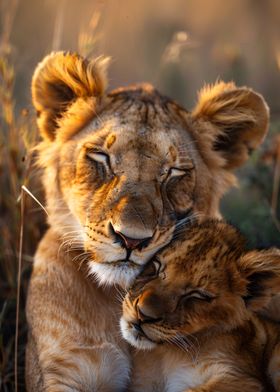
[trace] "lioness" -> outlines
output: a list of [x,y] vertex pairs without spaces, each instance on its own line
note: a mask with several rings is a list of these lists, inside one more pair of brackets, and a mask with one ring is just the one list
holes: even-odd
[[260,145],[267,131],[269,118],[268,108],[262,97],[246,87],[238,88],[232,83],[220,83],[205,87],[200,93],[193,112],[188,112],[170,99],[163,96],[147,83],[105,93],[107,59],[101,58],[89,61],[75,54],[59,52],[50,54],[38,66],[33,76],[32,87],[33,102],[38,115],[38,125],[43,140],[38,147],[40,165],[43,169],[43,182],[46,193],[49,229],[44,236],[36,253],[27,302],[27,314],[29,333],[26,361],[26,378],[28,391],[120,391],[127,387],[130,371],[130,357],[128,345],[121,337],[117,327],[121,309],[117,286],[128,286],[140,272],[143,266],[159,249],[168,244],[176,232],[194,216],[200,220],[219,216],[219,199],[235,182],[234,169],[246,161],[250,152]]
[[244,391],[249,392],[272,391],[272,383],[276,390],[280,392],[280,331],[279,324],[258,317],[254,312],[265,308],[273,294],[280,292],[280,250],[276,249],[245,251],[244,240],[237,230],[224,222],[212,220],[190,226],[181,236],[170,243],[165,249],[158,252],[138,277],[126,296],[123,305],[123,315],[121,322],[123,336],[134,346],[141,349],[155,349],[148,353],[135,355],[134,370],[132,377],[131,391],[160,392],[237,392]]

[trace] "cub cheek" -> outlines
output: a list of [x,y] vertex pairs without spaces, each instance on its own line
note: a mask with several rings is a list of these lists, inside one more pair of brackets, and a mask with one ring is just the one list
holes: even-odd
[[122,318],[128,323],[136,322],[137,320],[137,313],[135,308],[133,305],[133,300],[128,296],[130,295],[126,295],[122,305]]

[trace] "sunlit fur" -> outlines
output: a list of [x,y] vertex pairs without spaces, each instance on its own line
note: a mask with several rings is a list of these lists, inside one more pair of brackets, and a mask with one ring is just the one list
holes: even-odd
[[[129,290],[123,303],[123,316],[120,323],[123,337],[137,349],[154,349],[144,359],[143,354],[136,352],[134,356],[134,370],[131,391],[153,391],[152,386],[165,379],[160,390],[173,391],[233,392],[238,390],[255,391],[270,391],[271,384],[280,392],[280,330],[278,324],[261,318],[255,312],[265,308],[272,296],[280,291],[280,250],[276,249],[246,251],[244,238],[236,229],[222,221],[210,220],[200,224],[193,224],[163,250],[159,251],[155,257],[146,267]],[[152,372],[149,363],[157,363],[158,371]],[[177,376],[171,386],[174,372]],[[143,332],[139,331],[134,325],[140,326]],[[176,371],[171,364],[176,361]]]
[[[32,79],[32,96],[42,140],[38,146],[38,164],[41,168],[50,228],[42,240],[36,255],[27,304],[27,315],[30,332],[27,354],[27,375],[29,390],[41,390],[34,386],[38,378],[48,388],[44,350],[48,350],[56,342],[74,341],[77,345],[97,347],[108,340],[124,353],[126,346],[111,335],[112,330],[116,336],[118,322],[112,321],[112,313],[117,320],[119,305],[115,303],[117,296],[115,285],[126,287],[133,281],[148,260],[160,249],[170,242],[175,233],[194,219],[202,220],[206,217],[219,217],[219,199],[236,182],[231,169],[242,165],[251,149],[257,147],[267,132],[269,113],[263,98],[247,88],[238,88],[231,84],[218,83],[209,95],[207,111],[205,94],[199,98],[194,112],[188,112],[170,99],[162,95],[147,83],[106,92],[107,81],[106,70],[108,61],[103,58],[87,60],[76,54],[59,52],[50,54],[38,66]],[[128,252],[113,231],[112,227],[127,237],[137,239],[149,238],[144,245]],[[112,362],[107,374],[114,374],[119,365]],[[54,377],[58,391],[63,377]],[[89,366],[95,367],[92,357],[86,355]],[[62,375],[65,363],[60,358],[59,367]],[[88,379],[88,389],[92,390],[93,378]],[[82,377],[77,369],[73,374],[78,380]],[[94,158],[99,152],[103,154],[102,160]],[[123,384],[127,383],[127,376],[123,376]],[[63,346],[67,357],[67,345]],[[121,380],[123,372],[118,372]],[[216,108],[211,112],[212,104]],[[123,374],[127,375],[127,367]]]

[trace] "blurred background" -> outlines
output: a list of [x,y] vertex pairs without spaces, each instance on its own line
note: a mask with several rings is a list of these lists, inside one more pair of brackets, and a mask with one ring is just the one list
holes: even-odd
[[[21,194],[21,186],[25,185],[44,205],[44,198],[39,180],[40,174],[32,167],[34,160],[33,148],[39,140],[30,99],[30,83],[32,74],[37,63],[52,50],[73,50],[87,56],[105,54],[113,57],[109,74],[110,88],[142,81],[152,82],[160,91],[170,96],[190,110],[194,105],[198,90],[206,83],[213,83],[218,79],[233,80],[239,85],[248,85],[263,94],[271,110],[271,125],[269,135],[262,147],[238,173],[240,186],[226,195],[222,202],[222,211],[224,216],[239,227],[248,238],[250,246],[280,246],[280,209],[279,204],[280,154],[280,4],[279,0],[109,0],[0,0],[0,338],[0,391],[15,391],[15,348],[17,352],[18,390],[24,391],[24,346],[26,339],[26,328],[24,307],[33,254],[39,239],[45,229],[45,215],[31,197]],[[21,279],[18,319],[19,330],[18,347],[15,347],[16,301],[18,285],[18,265],[19,257],[22,261],[19,275]],[[23,232],[23,247],[20,253],[20,236]]]

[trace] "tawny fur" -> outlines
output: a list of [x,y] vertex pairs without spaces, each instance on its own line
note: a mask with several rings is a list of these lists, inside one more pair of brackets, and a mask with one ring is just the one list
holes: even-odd
[[[52,141],[55,137],[56,128],[64,128],[64,138],[65,136],[65,128],[72,128],[75,126],[77,132],[79,125],[83,125],[98,112],[99,98],[103,96],[107,85],[106,71],[109,59],[101,57],[91,61],[87,61],[78,55],[64,52],[54,52],[44,58],[44,59],[37,67],[32,80],[32,94],[33,102],[38,114],[38,124],[44,136]],[[67,137],[71,136],[72,132],[67,129]]]
[[125,344],[114,327],[118,324],[119,314],[118,290],[113,288],[104,289],[97,286],[92,279],[88,277],[87,270],[73,259],[79,254],[74,251],[69,253],[59,249],[61,244],[56,234],[51,229],[45,236],[38,249],[29,290],[29,298],[27,304],[27,315],[29,327],[29,336],[27,356],[27,390],[36,392],[43,391],[79,391],[90,392],[94,389],[102,391],[117,391],[124,390],[129,379],[130,366],[129,353]]
[[[264,137],[263,130],[268,128],[268,116],[269,110],[267,106],[264,102],[262,96],[247,88],[237,88],[233,82],[230,83],[218,82],[214,85],[207,85],[199,92],[197,104],[193,111],[192,116],[195,121],[203,119],[208,126],[205,127],[198,124],[197,131],[198,140],[202,143],[201,148],[203,152],[203,144],[207,143],[215,146],[216,151],[221,151],[223,158],[225,158],[224,166],[228,169],[241,165],[248,157],[248,153],[255,149],[262,141]],[[238,142],[233,144],[232,138],[235,136]],[[212,132],[209,132],[209,127],[211,127]]]
[[151,348],[150,352],[135,351],[130,391],[202,392],[231,392],[280,391],[280,335],[279,324],[261,318],[255,313],[266,307],[272,296],[280,291],[280,250],[276,249],[246,251],[244,239],[234,228],[223,222],[211,221],[189,227],[180,237],[158,253],[139,276],[124,300],[121,324],[123,336],[138,349]]
[[[254,127],[242,130],[239,116],[231,115],[232,129],[237,121],[239,132],[231,134],[227,121],[226,128],[213,122],[197,109],[191,114],[147,84],[136,85],[106,93],[106,61],[100,59],[88,61],[75,54],[58,52],[47,56],[38,66],[33,76],[32,87],[33,102],[38,114],[38,126],[43,139],[38,148],[38,164],[42,169],[50,228],[43,238],[36,254],[27,303],[27,316],[30,336],[27,349],[27,382],[29,390],[75,391],[100,390],[119,390],[127,385],[130,361],[126,344],[120,341],[117,322],[120,306],[116,301],[115,285],[128,286],[153,254],[171,240],[174,230],[184,226],[195,216],[200,220],[219,215],[219,199],[235,182],[235,175],[228,169],[241,165],[247,158],[247,152],[240,157],[239,152],[234,155],[234,146],[246,150],[257,146],[266,133],[269,114],[264,100],[251,90],[248,99],[240,102],[238,92],[250,90],[231,87],[236,95],[240,111],[250,112],[254,119]],[[114,230],[130,238],[145,239],[145,246],[137,247],[128,252]],[[230,155],[224,149],[220,135],[224,133],[233,146]],[[252,103],[255,98],[261,101],[257,111]],[[252,144],[243,144],[243,132]],[[261,115],[267,122],[258,124]],[[106,290],[99,285],[112,286]]]

